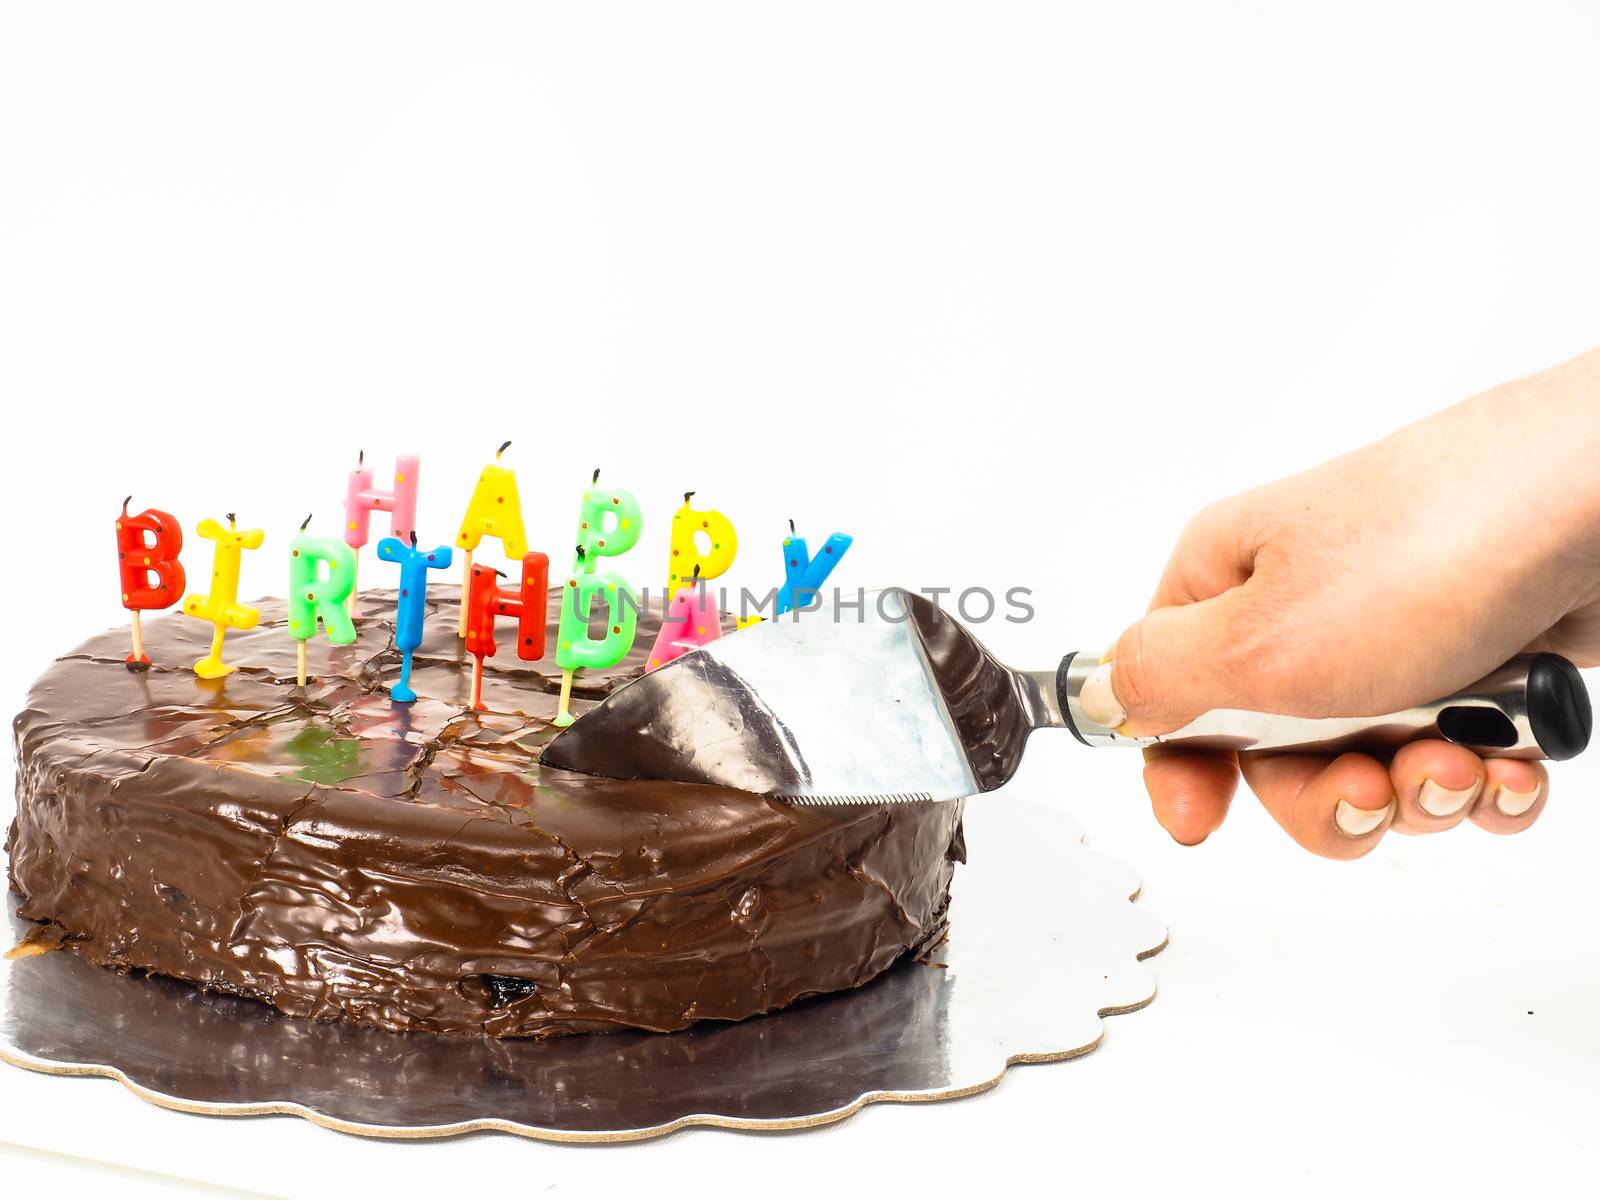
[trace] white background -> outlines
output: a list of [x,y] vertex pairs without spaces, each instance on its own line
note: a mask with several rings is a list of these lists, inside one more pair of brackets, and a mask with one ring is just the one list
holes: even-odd
[[[10,545],[0,697],[14,709],[53,654],[118,620],[110,524],[124,493],[195,522],[232,508],[269,538],[246,562],[243,595],[282,591],[287,537],[309,510],[331,532],[354,454],[423,453],[422,535],[447,540],[477,467],[509,436],[535,548],[565,549],[580,487],[594,465],[645,503],[645,539],[618,567],[640,584],[660,585],[667,515],[685,488],[734,518],[744,546],[729,583],[773,586],[785,518],[816,540],[837,527],[857,536],[840,583],[1033,587],[1039,619],[979,631],[1004,659],[1033,666],[1111,638],[1142,609],[1173,535],[1205,500],[1308,465],[1497,381],[1560,361],[1600,340],[1600,18],[1590,4],[823,4],[27,5],[0,6],[0,477]],[[1530,834],[1502,842],[1471,828],[1428,840],[1391,839],[1361,864],[1329,865],[1298,852],[1250,802],[1201,849],[1175,848],[1149,820],[1134,758],[1039,739],[1021,784],[1072,809],[1098,847],[1135,863],[1172,934],[1154,1006],[1111,1022],[1103,1049],[1078,1063],[1018,1070],[994,1093],[953,1105],[874,1108],[830,1130],[782,1138],[697,1131],[626,1149],[563,1148],[490,1137],[427,1145],[360,1142],[281,1117],[225,1122],[157,1111],[107,1083],[0,1072],[0,1140],[282,1194],[341,1179],[362,1194],[505,1195],[583,1183],[608,1193],[991,1191],[1009,1175],[1080,1192],[1541,1193],[1588,1184],[1600,1057],[1600,937],[1590,876],[1600,821],[1600,757],[1555,769],[1557,800]],[[154,1195],[169,1185],[76,1165],[77,1182]],[[0,1158],[10,1186],[52,1160],[17,1150]]]

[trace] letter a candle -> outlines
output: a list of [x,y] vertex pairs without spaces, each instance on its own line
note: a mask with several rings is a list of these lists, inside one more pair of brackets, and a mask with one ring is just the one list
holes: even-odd
[[[307,641],[316,635],[319,617],[330,645],[347,645],[356,641],[356,632],[346,604],[356,584],[356,551],[340,539],[317,537],[305,533],[312,516],[308,516],[291,542],[290,575],[288,599],[289,632],[297,640],[297,680],[300,687],[306,684]],[[329,568],[325,578],[322,572],[323,563]]]
[[131,633],[132,651],[125,661],[129,669],[141,669],[152,664],[143,647],[141,611],[167,609],[182,597],[186,584],[186,576],[179,559],[183,544],[181,527],[175,518],[165,512],[151,508],[135,516],[128,513],[129,497],[124,500],[116,528],[122,605],[131,612]]
[[[345,507],[344,542],[356,552],[357,571],[359,572],[359,553],[369,540],[371,511],[376,510],[390,513],[390,536],[404,543],[414,530],[421,459],[416,455],[397,456],[392,489],[374,487],[372,470],[364,465],[364,450],[358,454],[358,468],[349,475]],[[352,610],[355,605],[357,588],[353,585],[350,600]]]
[[681,587],[668,603],[661,628],[647,660],[646,670],[653,670],[696,648],[706,645],[722,636],[721,618],[717,605],[698,578],[698,565],[696,575],[689,585]]
[[466,638],[472,573],[473,552],[485,536],[500,539],[506,558],[519,562],[528,552],[515,475],[512,471],[499,465],[500,457],[512,442],[506,440],[497,451],[494,463],[486,466],[480,474],[454,545],[464,550],[458,637]]
[[[600,558],[620,555],[635,545],[642,530],[642,513],[631,493],[616,488],[598,488],[598,468],[582,500],[574,566],[563,587],[560,599],[556,660],[563,673],[557,716],[553,723],[558,727],[571,726],[570,698],[576,670],[612,667],[630,651],[636,634],[637,602],[624,579],[614,573],[597,571]],[[589,636],[590,614],[596,596],[604,599],[608,609],[606,633],[598,639]]]
[[250,630],[259,622],[259,610],[238,601],[239,575],[243,550],[260,548],[265,537],[261,529],[237,530],[235,515],[230,512],[228,529],[209,517],[196,527],[199,535],[215,543],[210,589],[205,595],[192,594],[184,598],[182,611],[184,615],[212,623],[215,630],[209,654],[194,664],[195,675],[207,679],[220,679],[236,669],[221,660],[225,633],[227,629]]
[[452,564],[453,552],[449,546],[440,546],[428,551],[419,550],[415,530],[409,530],[409,546],[394,537],[383,538],[376,549],[382,561],[398,563],[401,569],[395,639],[395,645],[402,653],[402,667],[399,679],[390,689],[391,700],[402,703],[413,703],[417,697],[410,684],[413,653],[422,643],[426,610],[426,589],[429,570],[448,568]]

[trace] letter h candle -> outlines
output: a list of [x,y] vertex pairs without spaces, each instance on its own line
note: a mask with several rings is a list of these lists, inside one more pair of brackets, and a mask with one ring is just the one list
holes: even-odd
[[[372,469],[365,466],[363,450],[358,456],[358,468],[349,475],[346,495],[344,541],[354,551],[359,566],[359,552],[369,541],[371,512],[376,510],[390,513],[390,536],[404,543],[414,531],[421,457],[409,454],[397,456],[393,487],[386,490],[374,485]],[[357,589],[353,585],[349,602],[354,609]]]
[[537,661],[544,656],[548,592],[548,556],[533,550],[522,558],[520,587],[514,591],[499,587],[500,572],[482,563],[473,564],[469,600],[469,616],[465,646],[475,659],[471,708],[483,711],[481,692],[485,658],[496,655],[495,624],[497,616],[514,617],[517,621],[516,656],[525,661]]

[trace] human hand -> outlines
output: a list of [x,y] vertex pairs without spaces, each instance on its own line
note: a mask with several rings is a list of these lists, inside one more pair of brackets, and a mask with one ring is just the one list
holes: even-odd
[[[1211,709],[1232,708],[1308,717],[1377,715],[1423,703],[1469,684],[1524,649],[1551,650],[1583,666],[1600,664],[1600,351],[1494,390],[1318,468],[1218,503],[1200,513],[1179,538],[1146,617],[1126,631],[1079,699],[1088,717],[1133,737],[1171,732]],[[1147,751],[1144,777],[1158,820],[1180,843],[1197,844],[1221,825],[1241,774],[1272,816],[1301,846],[1327,857],[1351,860],[1372,850],[1386,830],[1432,834],[1469,819],[1494,833],[1517,833],[1536,821],[1548,797],[1548,776],[1540,763],[1481,757],[1451,742],[1430,739],[1405,745],[1386,762],[1367,755],[1229,754],[1155,747]]]

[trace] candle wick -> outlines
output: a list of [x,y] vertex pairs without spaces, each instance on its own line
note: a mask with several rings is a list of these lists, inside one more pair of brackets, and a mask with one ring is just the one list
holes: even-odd
[[591,485],[597,483],[600,472],[600,468],[595,468],[591,480]]
[[234,513],[230,512],[225,514],[228,518],[230,522],[230,527],[234,527],[236,524],[236,514]]
[[511,441],[507,440],[501,444],[495,456],[497,463],[504,451],[511,445]]
[[312,514],[308,513],[308,515],[305,519],[300,528],[303,533],[309,524],[309,523],[312,518]]
[[498,577],[503,578],[507,577],[505,572],[497,568],[494,568],[495,573]]
[[576,552],[577,556],[580,561],[585,559],[585,549],[581,544],[576,547]]
[[794,519],[790,518],[788,523],[791,532],[791,536],[794,536],[796,532]]
[[701,573],[701,565],[697,562],[693,569],[693,578],[697,580]]
[[133,495],[129,494],[124,500],[122,504],[122,511],[124,516],[126,516],[128,512],[128,507]]
[[358,469],[364,464],[364,449],[358,451]]
[[409,540],[412,548],[415,550],[418,545],[418,537],[416,532],[414,529],[409,532]]
[[688,491],[684,493],[684,503],[687,507],[692,496],[697,493],[693,491]]

